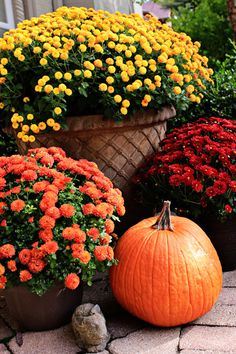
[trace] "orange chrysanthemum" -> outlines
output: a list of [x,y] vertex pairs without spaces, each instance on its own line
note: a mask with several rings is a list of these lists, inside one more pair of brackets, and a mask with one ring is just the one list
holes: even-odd
[[40,230],[39,233],[39,238],[40,238],[45,242],[51,241],[53,238],[53,233],[51,229],[43,229],[45,230]]
[[22,263],[24,265],[28,264],[31,258],[31,251],[28,249],[23,249],[19,252],[18,256],[20,263]]
[[11,210],[17,212],[19,212],[23,210],[25,206],[25,202],[24,201],[20,199],[17,199],[11,203],[10,206]]
[[73,273],[71,273],[67,275],[64,282],[65,286],[69,289],[73,290],[77,288],[78,287],[80,283],[80,279],[77,274]]
[[95,241],[97,240],[100,234],[99,230],[96,228],[92,228],[87,231],[87,235],[89,236]]
[[47,215],[53,218],[53,219],[57,219],[60,218],[61,214],[60,210],[56,207],[51,207],[49,208],[45,211],[45,215]]
[[5,268],[1,263],[0,265],[0,276],[2,276],[5,272]]
[[95,205],[91,203],[89,203],[82,206],[82,208],[83,214],[86,215],[93,214],[94,208],[95,210]]
[[11,260],[7,262],[7,267],[11,272],[15,272],[17,269],[16,262],[13,260]]
[[43,246],[42,244],[41,249],[47,253],[48,254],[53,254],[57,252],[59,248],[58,243],[55,241],[50,241],[46,242]]
[[37,173],[33,170],[26,170],[22,172],[21,179],[25,181],[33,181],[37,179]]
[[15,247],[13,245],[9,244],[6,244],[0,247],[0,259],[5,258],[10,258],[14,256],[16,251],[15,252]]
[[32,274],[27,270],[24,270],[20,271],[20,281],[22,282],[26,282],[32,279]]
[[0,276],[0,289],[5,289],[6,283],[7,283],[7,279],[6,276],[2,276],[4,275]]
[[65,204],[61,205],[60,209],[61,215],[67,218],[72,218],[70,217],[74,216],[75,212],[75,209],[73,205],[69,204]]
[[55,226],[55,219],[52,218],[52,217],[45,215],[39,219],[39,224],[40,228],[45,229],[53,229]]
[[32,258],[28,264],[28,267],[31,272],[34,273],[38,273],[42,271],[46,265],[46,263],[41,259],[36,259],[34,258],[33,260]]
[[105,222],[105,229],[108,234],[112,233],[113,232],[115,227],[114,223],[111,219],[107,219]]
[[86,251],[82,251],[79,256],[80,257],[78,257],[81,262],[81,263],[85,264],[89,263],[90,259],[91,261],[91,256],[89,252],[85,250]]

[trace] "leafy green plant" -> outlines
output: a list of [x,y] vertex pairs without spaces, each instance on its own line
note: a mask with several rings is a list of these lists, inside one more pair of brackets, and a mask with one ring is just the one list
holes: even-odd
[[0,129],[0,154],[3,156],[8,156],[19,153],[18,152],[18,149],[14,138],[7,135]]
[[236,45],[232,42],[233,49],[232,54],[228,55],[226,60],[221,63],[218,63],[218,68],[214,74],[213,78],[214,80],[214,85],[208,88],[207,92],[205,94],[204,98],[199,105],[191,104],[187,110],[179,110],[177,113],[176,119],[169,122],[168,128],[171,130],[173,127],[177,127],[184,123],[188,122],[192,122],[201,117],[208,117],[215,116],[230,119],[236,119]]

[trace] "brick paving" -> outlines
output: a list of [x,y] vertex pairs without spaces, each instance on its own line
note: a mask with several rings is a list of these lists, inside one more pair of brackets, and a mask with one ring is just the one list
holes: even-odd
[[[104,313],[107,320],[107,325],[111,338],[106,349],[99,354],[216,354],[236,354],[236,271],[224,273],[224,282],[222,291],[217,303],[211,311],[202,317],[187,325],[180,327],[164,329],[152,326],[140,320],[135,318],[120,308],[112,296],[111,291],[107,285],[107,279],[101,276],[97,278],[94,284],[90,289],[85,287],[83,302],[87,302],[98,303]],[[16,341],[16,324],[9,314],[3,296],[0,300],[0,354],[90,354],[88,353],[82,353],[76,344],[72,329],[70,324],[55,330],[40,332],[27,332],[23,333],[23,343],[20,347]]]

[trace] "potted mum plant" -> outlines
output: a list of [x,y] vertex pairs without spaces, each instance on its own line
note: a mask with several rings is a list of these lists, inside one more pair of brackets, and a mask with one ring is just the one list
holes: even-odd
[[175,107],[187,107],[190,102],[200,103],[207,86],[212,83],[211,76],[213,72],[207,65],[208,59],[198,53],[200,44],[192,41],[185,33],[178,33],[153,17],[142,18],[138,15],[111,14],[106,11],[82,8],[73,8],[61,7],[56,12],[45,14],[18,24],[17,28],[6,32],[0,40],[0,95],[1,123],[15,131],[21,153],[25,153],[29,147],[59,145],[74,158],[83,157],[96,162],[105,174],[114,181],[117,187],[122,188],[127,185],[127,181],[144,158],[158,147],[158,143],[164,136],[167,119],[175,115]]
[[123,200],[121,193],[118,189],[114,189],[111,181],[100,171],[95,163],[84,160],[77,161],[67,157],[62,148],[51,147],[29,150],[28,156],[16,155],[0,157],[0,230],[1,234],[0,251],[0,288],[4,290],[6,300],[10,310],[23,329],[39,330],[57,327],[70,320],[72,312],[81,300],[82,291],[80,285],[82,281],[92,285],[92,278],[96,271],[103,271],[115,263],[113,252],[111,245],[114,226],[114,221],[125,212]]
[[236,268],[236,225],[235,221],[236,207],[236,121],[212,117],[208,119],[201,118],[192,124],[186,124],[179,128],[175,128],[163,141],[161,145],[162,150],[151,157],[135,178],[135,182],[143,189],[143,197],[153,208],[159,206],[164,198],[170,198],[178,213],[198,221],[211,239],[219,254],[224,270],[231,270]]

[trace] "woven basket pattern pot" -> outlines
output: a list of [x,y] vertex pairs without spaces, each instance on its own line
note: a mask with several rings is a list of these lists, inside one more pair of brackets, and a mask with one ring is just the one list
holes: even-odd
[[42,147],[58,146],[65,150],[68,155],[76,159],[84,158],[96,162],[100,169],[105,175],[111,179],[115,186],[125,192],[128,187],[128,182],[135,172],[137,168],[145,159],[149,155],[157,150],[160,142],[164,137],[166,129],[166,120],[176,115],[173,107],[165,107],[157,113],[152,111],[143,113],[139,113],[131,117],[126,118],[121,122],[116,122],[106,119],[101,115],[74,117],[67,118],[68,129],[48,134],[40,134],[36,136],[36,142],[27,145],[17,138],[17,143],[21,154],[25,154],[29,148]]

